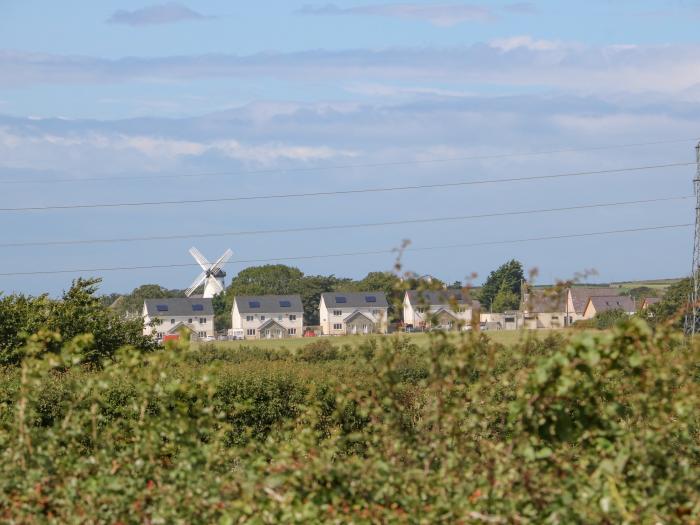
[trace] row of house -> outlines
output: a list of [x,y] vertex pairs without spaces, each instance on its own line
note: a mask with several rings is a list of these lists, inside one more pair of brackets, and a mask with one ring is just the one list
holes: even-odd
[[[593,318],[596,314],[613,309],[632,314],[639,309],[631,297],[619,294],[619,289],[606,287],[572,287],[563,291],[537,290],[524,294],[520,310],[501,313],[482,312],[480,303],[461,290],[419,291],[406,291],[403,302],[403,325],[406,331],[432,329],[468,329],[478,323],[481,329],[492,330],[535,329],[555,329],[570,326],[578,321]],[[300,295],[267,295],[263,296],[236,296],[233,303],[231,335],[237,338],[254,339],[300,337],[304,335],[304,310]],[[321,295],[319,306],[320,333],[324,335],[337,335],[387,333],[389,328],[388,301],[384,292],[329,292]],[[179,298],[175,299],[150,299],[145,301],[143,314],[145,322],[144,333],[162,339],[175,335],[184,327],[201,340],[215,337],[212,299],[197,298]],[[645,308],[659,299],[648,298],[638,307]]]

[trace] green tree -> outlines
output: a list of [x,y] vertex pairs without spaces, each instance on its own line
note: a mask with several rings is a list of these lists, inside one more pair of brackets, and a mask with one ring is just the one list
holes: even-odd
[[124,295],[113,294],[100,297],[101,302],[111,307],[114,311],[120,315],[132,314],[133,315],[140,315],[142,310],[145,299],[157,299],[162,298],[185,297],[184,291],[176,289],[171,290],[155,284],[144,284],[134,289],[131,293]]
[[492,271],[484,284],[480,289],[479,298],[482,305],[485,310],[495,309],[494,302],[497,295],[503,290],[501,300],[502,304],[512,304],[512,294],[518,298],[515,308],[519,305],[521,294],[521,286],[524,279],[524,274],[522,264],[516,260],[511,260]]
[[[11,295],[0,300],[0,364],[16,364],[22,358],[20,350],[29,335],[45,330],[59,334],[62,341],[69,341],[82,334],[91,334],[92,340],[81,348],[83,362],[99,363],[102,359],[112,357],[120,347],[130,346],[145,350],[153,350],[156,346],[152,339],[142,335],[143,321],[141,317],[126,319],[104,305],[96,294],[101,279],[76,279],[70,289],[58,300],[51,299],[46,295],[31,297],[20,295]],[[60,340],[56,340],[57,347],[50,347],[48,351],[58,351],[60,347]]]
[[520,303],[520,295],[517,294],[504,282],[492,302],[492,310],[496,312],[504,312],[510,310],[518,310]]
[[673,323],[674,327],[681,329],[683,326],[685,312],[689,304],[692,290],[692,282],[691,278],[685,278],[669,286],[661,302],[650,307],[648,313],[649,321],[653,324],[669,322]]

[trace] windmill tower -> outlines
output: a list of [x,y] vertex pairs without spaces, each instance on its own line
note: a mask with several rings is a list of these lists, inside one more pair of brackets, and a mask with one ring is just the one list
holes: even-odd
[[694,181],[694,188],[696,199],[694,243],[692,273],[692,287],[689,307],[686,313],[685,322],[685,333],[689,335],[695,335],[700,329],[699,322],[700,324],[700,142],[696,147],[697,172]]
[[185,292],[186,296],[190,297],[197,288],[204,284],[204,289],[203,298],[211,298],[224,291],[224,279],[226,275],[222,268],[234,253],[229,249],[218,259],[214,263],[210,263],[201,253],[197,248],[193,247],[188,251],[201,267],[203,271],[193,282],[191,286]]

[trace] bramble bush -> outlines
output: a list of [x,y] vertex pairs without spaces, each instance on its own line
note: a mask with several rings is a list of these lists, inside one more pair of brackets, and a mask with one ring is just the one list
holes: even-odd
[[505,347],[476,332],[450,336],[431,332],[428,348],[418,348],[401,335],[370,339],[357,348],[337,348],[329,342],[316,342],[298,351],[222,350],[211,345],[194,348],[183,341],[151,353],[125,346],[97,367],[83,365],[95,341],[89,334],[67,339],[45,330],[26,339],[20,365],[0,369],[0,520],[9,523],[696,523],[700,521],[700,374],[698,349],[662,327],[654,331],[641,319],[628,319],[607,332],[582,332],[539,339],[524,335],[520,343]]

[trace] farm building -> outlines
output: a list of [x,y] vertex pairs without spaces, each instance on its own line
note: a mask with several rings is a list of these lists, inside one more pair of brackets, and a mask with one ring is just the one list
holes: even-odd
[[521,309],[523,313],[523,327],[527,329],[553,329],[562,328],[568,325],[568,316],[566,311],[567,297],[567,293],[557,291],[550,288],[550,290],[532,290],[524,294]]
[[193,339],[200,339],[213,338],[215,334],[214,325],[214,315],[212,299],[206,298],[166,298],[162,299],[145,299],[143,310],[144,326],[143,333],[148,336],[154,334],[159,341],[168,336],[178,335],[182,329],[189,331]]
[[413,290],[405,293],[403,304],[403,315],[404,323],[407,329],[415,329],[438,328],[448,330],[457,329],[458,327],[467,328],[471,325],[472,319],[479,321],[480,303],[472,299],[461,290],[417,291]]
[[642,300],[642,301],[640,305],[640,310],[646,310],[653,305],[657,304],[661,302],[661,298],[655,297],[647,297]]
[[232,311],[232,331],[239,334],[246,339],[276,339],[292,337],[303,337],[303,308],[301,299],[299,295],[267,295],[263,296],[235,296]]
[[524,323],[522,311],[507,311],[502,313],[492,312],[484,312],[480,314],[480,328],[485,331],[504,330],[516,330],[522,328]]
[[388,303],[384,292],[332,292],[322,294],[319,306],[320,322],[323,335],[344,335],[349,334],[388,333]]
[[630,297],[617,295],[615,296],[596,296],[590,297],[586,306],[583,317],[585,319],[591,319],[597,314],[608,311],[615,310],[621,310],[630,315],[636,314],[636,308],[635,301]]

